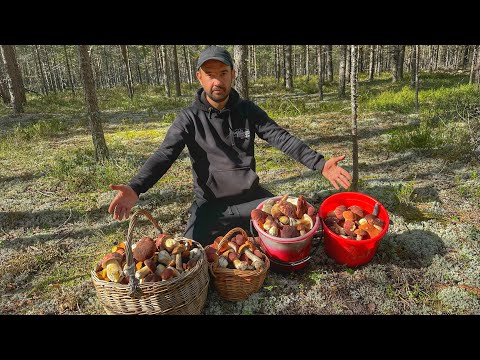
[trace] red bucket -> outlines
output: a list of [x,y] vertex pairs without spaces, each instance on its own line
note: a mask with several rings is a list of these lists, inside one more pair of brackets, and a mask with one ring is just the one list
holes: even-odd
[[[252,220],[253,225],[258,233],[260,244],[271,261],[272,269],[283,271],[296,271],[305,267],[310,259],[310,252],[312,243],[312,239],[320,224],[320,220],[317,212],[314,219],[314,225],[310,231],[301,236],[293,238],[282,238],[270,235],[260,228],[260,227],[256,221]],[[262,209],[264,204],[268,200],[265,200],[257,206],[257,209]],[[279,200],[283,196],[273,197],[274,200]],[[311,205],[307,203],[310,207]]]
[[[356,267],[368,263],[373,257],[379,244],[380,240],[386,233],[389,225],[389,216],[387,211],[382,204],[372,197],[358,192],[341,192],[333,195],[324,200],[319,209],[319,215],[321,219],[324,231],[324,240],[325,252],[338,263],[346,265],[350,267]],[[376,203],[379,203],[379,212],[377,217],[384,221],[385,225],[380,234],[375,237],[364,240],[357,240],[345,239],[331,231],[324,223],[327,214],[335,209],[338,205],[344,205],[347,207],[354,205],[358,206],[368,213],[372,213]]]

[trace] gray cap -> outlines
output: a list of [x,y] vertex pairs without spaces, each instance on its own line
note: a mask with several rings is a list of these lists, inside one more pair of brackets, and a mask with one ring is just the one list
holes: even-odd
[[204,62],[214,59],[214,60],[218,60],[222,62],[227,65],[230,65],[233,69],[233,61],[229,52],[223,48],[215,45],[210,45],[201,52],[198,59],[197,64],[197,71],[202,66]]

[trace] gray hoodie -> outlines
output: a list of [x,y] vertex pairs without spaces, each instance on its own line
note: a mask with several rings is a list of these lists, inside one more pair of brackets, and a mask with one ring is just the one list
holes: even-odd
[[164,175],[182,151],[187,145],[192,166],[194,188],[197,204],[200,205],[207,201],[220,200],[230,203],[241,202],[240,199],[248,197],[248,193],[259,185],[259,178],[256,172],[256,163],[254,155],[254,139],[256,135],[312,170],[322,170],[325,163],[324,156],[308,147],[305,143],[287,132],[268,116],[266,112],[251,101],[240,98],[238,93],[232,87],[227,105],[220,111],[210,106],[205,97],[204,90],[200,88],[192,105],[181,111],[167,132],[164,140],[158,149],[152,154],[129,184],[138,195],[147,191]]

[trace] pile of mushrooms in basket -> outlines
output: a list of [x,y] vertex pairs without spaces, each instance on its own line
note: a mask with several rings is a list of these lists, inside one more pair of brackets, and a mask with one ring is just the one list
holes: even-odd
[[[199,259],[203,256],[202,251],[192,240],[184,238],[178,239],[167,234],[161,233],[156,240],[144,235],[138,242],[132,245],[132,254],[135,261],[135,276],[139,281],[140,284],[147,282],[167,281],[170,279],[180,276],[194,267]],[[97,265],[95,270],[98,278],[102,280],[115,282],[128,285],[129,281],[126,269],[126,265],[125,242],[113,247],[111,253],[106,254],[103,258]]]
[[225,237],[219,236],[217,237],[212,244],[208,245],[205,249],[208,262],[212,264],[217,265],[222,268],[236,269],[241,270],[259,270],[265,268],[265,256],[256,246],[252,240],[240,232],[239,232],[228,241],[221,241]]

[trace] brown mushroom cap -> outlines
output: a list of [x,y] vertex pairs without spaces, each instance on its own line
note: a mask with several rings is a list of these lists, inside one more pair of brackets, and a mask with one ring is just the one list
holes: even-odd
[[113,252],[106,254],[102,259],[102,268],[105,269],[108,262],[112,260],[119,261],[117,262],[121,263],[123,256],[117,252]]
[[157,250],[161,250],[165,248],[165,241],[169,238],[171,238],[171,236],[167,234],[163,233],[160,233],[162,234],[159,234],[155,242],[155,243]]
[[365,236],[367,235],[367,232],[364,230],[360,228],[356,229],[354,232],[356,235]]
[[172,251],[172,255],[176,255],[176,254],[180,253],[180,254],[186,250],[186,249],[185,245],[181,244],[179,244],[179,245],[175,247]]
[[151,238],[147,237],[143,237],[140,241],[138,241],[135,247],[132,251],[133,257],[138,261],[145,261],[145,260],[150,258],[155,254],[156,248],[155,242]]
[[148,267],[150,270],[150,271],[154,273],[156,270],[156,266],[155,261],[150,258],[144,261],[144,265]]
[[348,209],[357,216],[358,219],[362,218],[364,215],[363,211],[360,207],[356,205],[353,205],[348,208]]

